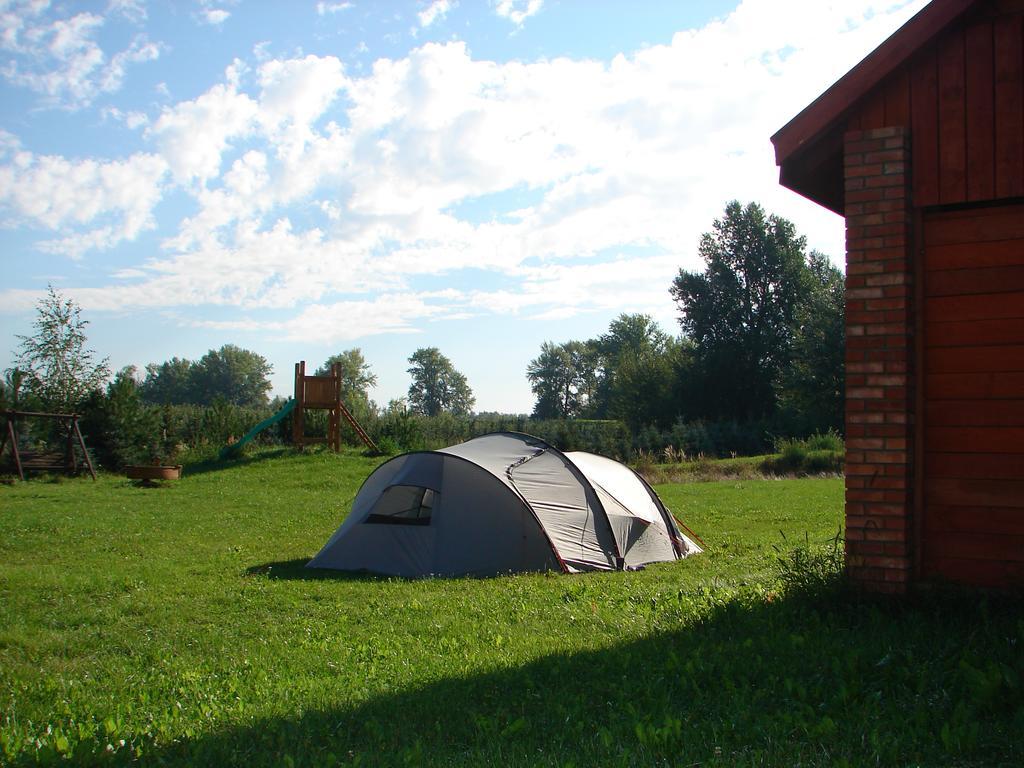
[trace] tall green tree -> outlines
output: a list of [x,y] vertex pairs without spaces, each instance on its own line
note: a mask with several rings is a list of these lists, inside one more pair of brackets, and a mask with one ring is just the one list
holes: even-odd
[[227,343],[218,350],[211,350],[193,365],[191,376],[193,397],[196,404],[209,405],[218,399],[239,406],[262,406],[267,404],[271,385],[268,378],[273,368],[260,354]]
[[597,340],[596,345],[600,355],[600,377],[598,387],[601,415],[625,421],[634,429],[642,425],[653,424],[666,427],[674,420],[678,410],[675,395],[677,380],[682,358],[686,351],[683,346],[663,331],[653,318],[645,314],[621,314],[610,323],[608,331]]
[[160,364],[152,363],[146,365],[146,375],[140,386],[139,394],[145,402],[153,404],[182,404],[195,402],[195,397],[193,377],[194,361],[175,357]]
[[25,372],[16,367],[6,370],[3,378],[0,382],[0,410],[15,409],[19,408],[25,376]]
[[96,453],[102,465],[110,469],[116,469],[128,464],[150,463],[164,458],[165,441],[163,435],[159,408],[146,407],[141,398],[141,389],[134,366],[129,366],[118,372],[107,386],[105,397],[95,397],[86,413],[86,420],[83,426],[89,433],[91,446]]
[[622,356],[617,362],[609,395],[609,416],[624,421],[634,430],[646,425],[668,428],[680,416],[686,414],[687,402],[678,395],[687,375],[692,353],[692,344],[685,340],[667,337],[661,344],[640,350],[638,354]]
[[349,402],[353,399],[369,400],[368,389],[376,385],[377,378],[366,361],[360,348],[352,348],[331,356],[316,371],[315,376],[329,375],[334,364],[340,364],[342,395]]
[[37,304],[37,311],[32,335],[18,337],[20,344],[16,360],[16,367],[24,373],[24,388],[37,398],[44,409],[56,412],[71,412],[76,410],[90,394],[101,389],[110,376],[107,357],[96,362],[94,350],[88,348],[85,330],[89,322],[81,318],[81,309],[73,299],[64,296],[49,286],[47,294]]
[[621,314],[610,323],[608,331],[593,342],[598,354],[598,371],[597,394],[593,415],[610,418],[623,418],[629,407],[625,401],[633,397],[635,393],[622,379],[622,372],[627,368],[637,373],[642,361],[662,353],[669,338],[648,314]]
[[429,416],[435,416],[443,412],[459,415],[470,413],[475,399],[465,376],[456,370],[452,362],[435,347],[417,349],[408,359],[411,367],[406,371],[413,377],[408,392],[408,403],[411,411]]
[[[333,365],[337,363],[340,367],[342,401],[356,420],[366,428],[377,415],[377,407],[370,399],[368,389],[377,384],[377,377],[373,374],[360,349],[352,348],[330,356],[315,372],[317,376],[330,374]],[[359,444],[361,439],[346,421],[342,421],[342,438],[348,443]]]
[[536,399],[533,414],[534,418],[569,418],[581,415],[592,398],[595,384],[596,349],[588,342],[570,341],[560,344],[545,341],[542,345],[540,355],[528,363],[527,376]]
[[713,418],[745,420],[767,416],[776,412],[783,374],[791,359],[798,308],[809,290],[809,271],[804,257],[805,239],[797,235],[794,225],[781,217],[766,214],[761,205],[729,202],[722,218],[715,221],[711,232],[703,234],[698,251],[706,266],[702,272],[680,271],[669,289],[682,314],[680,321],[683,331],[696,344],[696,366],[705,413]]
[[813,251],[808,255],[809,290],[797,310],[791,362],[784,379],[783,405],[790,413],[799,431],[806,432],[834,430],[841,433],[844,428],[845,354],[845,289],[843,273],[823,254]]

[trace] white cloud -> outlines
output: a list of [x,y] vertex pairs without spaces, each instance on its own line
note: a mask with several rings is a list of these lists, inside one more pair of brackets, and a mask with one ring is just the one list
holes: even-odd
[[73,259],[80,259],[85,252],[92,250],[105,250],[115,245],[125,238],[116,232],[113,227],[105,226],[100,228],[71,235],[54,240],[42,241],[37,244],[37,248],[44,252],[67,256]]
[[543,4],[543,0],[512,0],[498,0],[495,10],[498,15],[507,19],[517,26],[521,26],[526,19],[536,14],[540,11]]
[[[747,0],[729,17],[608,63],[564,59],[499,63],[474,58],[463,43],[425,44],[399,59],[378,59],[366,76],[352,76],[334,56],[263,60],[252,74],[236,61],[221,81],[196,98],[168,106],[143,135],[155,145],[150,166],[137,159],[140,191],[115,199],[86,161],[27,156],[10,134],[0,136],[0,201],[16,215],[58,231],[42,248],[71,254],[115,243],[146,226],[169,172],[195,205],[163,244],[163,255],[119,272],[113,285],[77,295],[92,308],[230,305],[249,313],[271,308],[294,314],[264,329],[325,342],[374,333],[410,331],[435,318],[494,312],[553,318],[588,312],[647,311],[669,325],[675,312],[666,290],[678,267],[696,268],[697,243],[729,199],[754,200],[795,221],[816,248],[841,256],[842,220],[779,188],[769,136],[921,5],[919,0],[892,13],[884,0],[792,6],[763,0]],[[418,289],[441,278],[457,279],[470,270],[484,270],[501,281],[502,289],[429,296]],[[540,5],[509,3],[507,13],[536,13]],[[81,176],[67,193],[57,180]],[[86,193],[105,189],[94,202]]]
[[122,160],[100,161],[92,159],[72,160],[57,156],[40,155],[21,150],[13,153],[8,162],[0,167],[0,206],[22,221],[71,234],[42,244],[43,250],[77,257],[90,248],[105,248],[124,240],[134,239],[140,232],[154,225],[152,211],[161,196],[161,186],[167,170],[165,162],[158,155],[139,153]]
[[417,14],[421,27],[425,28],[431,26],[435,21],[442,20],[456,5],[450,0],[435,0],[426,8]]
[[7,160],[16,152],[22,148],[22,144],[19,138],[15,135],[1,128],[0,129],[0,159]]
[[352,2],[325,2],[321,1],[316,3],[316,11],[320,16],[337,14],[336,13],[347,10],[353,7]]
[[201,12],[201,18],[205,23],[216,26],[221,24],[227,20],[231,14],[227,10],[216,8],[204,8]]
[[44,292],[36,290],[14,288],[0,289],[0,313],[9,314],[19,314],[35,309],[40,299],[44,297]]
[[318,229],[296,232],[288,219],[283,218],[264,228],[251,218],[219,231],[206,219],[184,223],[185,234],[165,244],[170,252],[166,257],[151,259],[138,266],[144,277],[76,294],[86,307],[97,310],[194,306],[230,306],[245,309],[287,309],[318,302],[333,294],[391,291],[403,288],[401,276],[378,273],[368,244],[332,240]]
[[144,113],[136,111],[123,111],[115,107],[105,107],[100,111],[104,117],[122,123],[131,130],[135,130],[147,126],[149,122],[148,116]]
[[252,49],[253,58],[258,62],[264,62],[272,58],[272,56],[270,52],[271,42],[267,40],[256,42]]
[[[9,54],[0,71],[10,83],[40,93],[48,105],[76,109],[89,105],[100,95],[121,90],[128,66],[160,58],[161,46],[148,40],[144,35],[136,35],[127,48],[114,54],[109,60],[96,39],[105,20],[100,16],[86,12],[60,18],[46,18],[47,2],[14,3],[0,11],[0,49]],[[130,13],[131,3],[115,7],[121,14]]]
[[146,21],[148,16],[144,0],[109,0],[107,10],[107,15],[119,15],[136,24],[140,24]]
[[302,59],[293,59],[285,61],[273,60],[264,63],[259,69],[260,95],[260,117],[265,126],[272,132],[284,123],[297,128],[304,134],[310,134],[313,122],[319,118],[347,85],[343,64],[334,56],[320,57],[309,55]]
[[159,118],[149,131],[178,181],[182,184],[197,180],[202,184],[220,173],[222,155],[233,140],[243,138],[251,132],[258,113],[258,106],[255,100],[238,90],[238,68],[230,66],[225,83],[216,85],[194,100],[180,102],[172,107],[165,108]]
[[519,279],[512,288],[495,291],[475,291],[469,298],[469,306],[497,314],[527,314],[539,319],[567,318],[578,314],[595,311],[640,312],[651,314],[664,322],[671,322],[673,315],[667,289],[680,267],[693,267],[693,258],[684,254],[673,253],[639,257],[621,257],[596,263],[578,264],[552,264],[519,268],[512,273]]
[[280,325],[278,329],[287,340],[304,342],[313,339],[326,344],[344,342],[384,333],[416,333],[420,321],[448,315],[450,297],[444,296],[444,303],[428,303],[432,296],[428,294],[394,293],[381,295],[369,300],[341,301],[328,304],[317,304],[305,308],[294,318]]
[[[288,341],[306,342],[313,338],[324,344],[340,343],[387,333],[419,333],[418,323],[443,317],[451,319],[448,303],[455,297],[455,292],[422,292],[418,293],[386,293],[369,300],[346,300],[329,303],[318,303],[307,306],[296,316],[286,321],[269,321],[250,316],[233,320],[209,320],[181,317],[180,321],[183,325],[220,330],[255,332]],[[435,303],[439,298],[445,303]]]

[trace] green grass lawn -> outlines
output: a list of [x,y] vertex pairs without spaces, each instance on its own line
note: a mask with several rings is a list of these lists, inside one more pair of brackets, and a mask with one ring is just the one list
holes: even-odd
[[668,765],[1018,765],[1024,757],[1024,615],[1012,600],[940,597],[900,605],[785,591],[776,577],[777,548],[827,545],[840,526],[843,490],[839,479],[743,480],[659,486],[664,501],[709,545],[704,555],[631,573],[408,581],[306,571],[302,567],[334,531],[375,459],[278,451],[186,477],[162,488],[143,489],[112,475],[99,480],[33,481],[0,488],[0,764],[61,763],[110,764],[631,766]]

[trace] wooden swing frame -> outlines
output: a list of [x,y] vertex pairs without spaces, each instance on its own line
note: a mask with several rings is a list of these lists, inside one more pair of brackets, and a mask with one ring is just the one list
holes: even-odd
[[[0,447],[0,457],[9,442],[19,480],[25,481],[25,470],[61,472],[67,474],[77,474],[79,470],[79,462],[75,453],[76,443],[82,454],[82,462],[95,482],[96,474],[79,427],[79,414],[68,414],[6,410],[5,415],[6,425]],[[18,448],[17,420],[26,418],[45,419],[59,421],[68,435],[61,464],[43,457],[23,458]]]

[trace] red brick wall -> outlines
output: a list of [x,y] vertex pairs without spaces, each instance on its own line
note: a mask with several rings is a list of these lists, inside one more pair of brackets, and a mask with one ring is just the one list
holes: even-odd
[[851,131],[844,136],[844,170],[847,260],[846,305],[846,560],[849,577],[856,583],[872,591],[904,592],[912,577],[913,447],[914,371],[913,280],[911,253],[910,147],[908,131],[901,127]]

